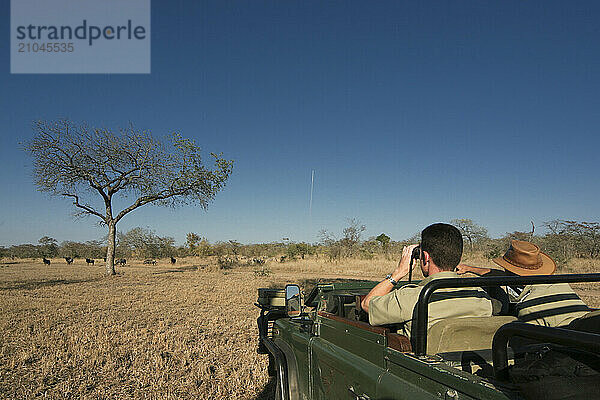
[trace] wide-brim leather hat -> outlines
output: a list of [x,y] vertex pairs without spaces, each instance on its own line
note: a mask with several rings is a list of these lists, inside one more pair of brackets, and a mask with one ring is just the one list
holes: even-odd
[[502,257],[494,258],[492,261],[505,269],[518,275],[552,275],[556,269],[556,264],[553,259],[541,251],[537,245],[526,241],[512,240],[509,248]]

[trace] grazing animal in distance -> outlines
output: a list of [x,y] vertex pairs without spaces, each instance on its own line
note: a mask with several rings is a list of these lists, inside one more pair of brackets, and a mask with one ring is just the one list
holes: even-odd
[[172,257],[170,257],[171,264],[174,265],[176,262],[176,258]]
[[43,262],[45,265],[49,265],[51,264],[50,260],[45,258],[44,256],[43,258]]
[[67,264],[68,265],[72,264],[74,260],[73,259],[72,257],[64,257],[65,260]]
[[125,265],[126,263],[126,259],[115,259],[114,264],[117,265]]
[[92,265],[94,265],[95,260],[93,259],[86,258],[86,262],[89,267],[90,263]]
[[156,260],[151,259],[147,259],[143,261],[144,264],[151,265],[149,264],[153,265],[156,265]]

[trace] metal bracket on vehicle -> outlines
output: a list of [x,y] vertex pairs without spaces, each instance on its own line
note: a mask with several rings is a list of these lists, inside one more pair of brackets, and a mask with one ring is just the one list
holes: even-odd
[[348,389],[349,392],[354,396],[355,400],[370,400],[370,397],[364,393],[359,395],[360,394],[357,394],[353,386],[350,386]]

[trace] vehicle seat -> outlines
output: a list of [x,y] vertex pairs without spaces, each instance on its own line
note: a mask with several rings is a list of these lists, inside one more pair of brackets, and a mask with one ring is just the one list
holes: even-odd
[[566,328],[587,332],[600,334],[600,310],[596,310],[590,312],[583,316],[575,320],[569,324]]
[[[492,353],[492,341],[495,333],[502,325],[518,320],[512,316],[492,316],[490,317],[476,317],[448,318],[437,322],[429,328],[427,338],[427,353],[431,355],[437,354],[442,357],[448,365],[459,367],[464,371],[484,376],[493,376],[493,370],[491,365]],[[509,357],[512,358],[512,352],[509,351]]]
[[479,350],[492,348],[492,340],[496,330],[503,325],[518,320],[514,317],[510,316],[493,316],[489,317],[476,317],[448,318],[437,322],[429,328],[427,338],[427,353],[434,354],[449,352]]
[[510,316],[492,316],[490,317],[476,317],[448,318],[437,322],[428,330],[427,341],[427,349],[429,354],[434,354],[458,351],[466,351],[488,349],[492,349],[492,340],[496,330],[503,325],[518,320],[514,317]]

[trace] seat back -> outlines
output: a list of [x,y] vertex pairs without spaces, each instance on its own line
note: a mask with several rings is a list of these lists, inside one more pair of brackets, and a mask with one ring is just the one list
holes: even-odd
[[492,348],[492,339],[497,329],[501,326],[510,322],[516,321],[516,318],[511,316],[492,316],[490,317],[476,317],[448,318],[437,322],[429,328],[427,336],[427,353],[432,354],[481,350]]
[[600,310],[596,310],[590,312],[582,317],[577,319],[572,322],[566,327],[569,328],[586,332],[595,333],[600,334]]

